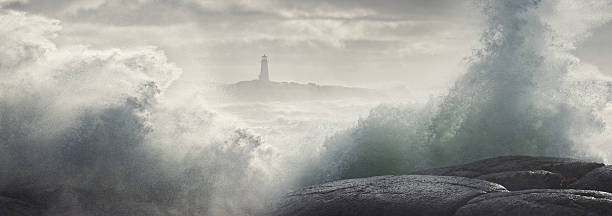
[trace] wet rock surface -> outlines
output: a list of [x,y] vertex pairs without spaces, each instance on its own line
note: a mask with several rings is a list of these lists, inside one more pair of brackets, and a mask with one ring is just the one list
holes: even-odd
[[500,184],[506,187],[510,191],[530,189],[559,189],[563,187],[563,176],[560,174],[542,170],[538,170],[534,171],[513,171],[496,173],[484,175],[476,177],[478,179],[484,180]]
[[480,180],[460,177],[440,176],[428,176],[408,175],[406,176],[382,176],[367,178],[343,180],[305,188],[289,194],[270,215],[285,216],[313,216],[318,215],[323,216],[366,215],[370,216],[379,215],[398,215],[429,216],[434,215],[438,216],[453,215],[456,210],[473,198],[487,193],[508,191],[500,185]]
[[476,177],[489,174],[513,171],[533,171],[542,170],[560,174],[567,181],[574,181],[595,169],[604,166],[604,164],[595,162],[586,162],[574,159],[566,158],[539,157],[521,156],[502,156],[478,161],[466,164],[448,167],[431,169],[416,172],[412,174],[428,175],[451,176]]
[[[273,207],[261,215],[280,216],[345,216],[403,215],[420,216],[508,216],[512,215],[531,216],[575,216],[579,215],[598,216],[612,215],[612,182],[612,167],[599,163],[560,158],[514,156],[493,158],[462,165],[420,171],[418,175],[382,176],[336,181],[304,188],[288,194]],[[171,211],[158,204],[136,200],[125,203],[113,203],[114,194],[86,191],[58,186],[47,185],[38,187],[7,187],[0,194],[0,216],[81,215],[172,215]],[[73,203],[77,200],[89,200],[78,207],[49,205],[59,200],[63,203]]]
[[575,182],[570,185],[569,184],[569,188],[581,189],[596,190],[610,192],[612,193],[612,166],[604,166],[606,167],[601,167],[593,170],[582,177]]
[[612,191],[612,166],[606,166],[601,163],[562,158],[515,156],[508,156],[482,160],[462,165],[425,170],[402,176],[384,176],[338,181],[304,188],[287,195],[269,215],[309,215],[334,216],[351,215],[355,216],[370,215],[400,215],[505,216],[515,215],[528,216],[573,216],[584,215],[597,216],[612,215],[612,194],[604,191]]
[[542,189],[538,190],[527,190],[511,192],[497,193],[491,193],[480,196],[470,201],[456,212],[455,216],[517,216],[515,215],[527,216],[607,216],[612,214],[612,194],[604,192],[581,190],[559,190]]

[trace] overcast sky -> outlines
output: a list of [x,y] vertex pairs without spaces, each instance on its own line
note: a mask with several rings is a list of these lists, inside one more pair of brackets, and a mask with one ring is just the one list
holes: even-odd
[[[468,57],[477,46],[481,27],[479,9],[469,0],[220,0],[0,0],[5,8],[24,11],[62,20],[63,30],[56,42],[61,45],[86,44],[96,48],[125,48],[149,45],[155,45],[164,49],[171,60],[184,69],[183,80],[198,82],[233,82],[256,78],[259,71],[259,57],[265,53],[271,57],[271,79],[279,81],[315,82],[326,84],[341,84],[359,86],[374,86],[392,83],[403,84],[420,88],[443,88],[461,73],[462,58]],[[608,38],[612,37],[612,24],[596,29],[594,36],[584,43],[584,47],[576,52],[583,60],[599,67],[605,73],[612,74],[611,54],[612,43]]]

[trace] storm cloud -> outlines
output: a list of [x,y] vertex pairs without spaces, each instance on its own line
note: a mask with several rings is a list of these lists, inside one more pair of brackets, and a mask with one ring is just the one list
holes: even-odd
[[[464,60],[477,46],[481,29],[478,1],[466,0],[459,1],[445,0],[387,0],[379,1],[357,0],[296,0],[292,1],[270,0],[61,0],[54,1],[33,0],[5,0],[0,4],[6,9],[19,10],[51,17],[63,21],[63,33],[57,40],[59,45],[77,42],[99,48],[119,47],[124,48],[152,45],[158,46],[167,52],[171,61],[176,62],[185,72],[183,80],[198,82],[231,82],[256,78],[259,55],[268,54],[272,57],[271,69],[272,79],[280,81],[312,82],[366,86],[387,85],[391,83],[411,86],[416,89],[444,88],[462,73]],[[611,68],[601,55],[583,55],[584,61],[592,63],[602,69]],[[603,42],[596,46],[585,46],[585,49],[600,49],[612,43]],[[610,35],[608,30],[598,30],[596,34]],[[602,40],[605,36],[595,35],[595,40]]]

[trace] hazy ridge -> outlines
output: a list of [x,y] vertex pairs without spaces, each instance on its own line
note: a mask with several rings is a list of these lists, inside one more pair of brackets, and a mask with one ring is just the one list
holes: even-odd
[[366,98],[383,96],[382,93],[372,89],[327,85],[320,85],[313,83],[304,84],[293,82],[283,82],[267,81],[254,80],[250,81],[242,81],[232,84],[219,85],[216,89],[230,100],[247,101],[287,101],[310,100],[327,100],[353,98]]

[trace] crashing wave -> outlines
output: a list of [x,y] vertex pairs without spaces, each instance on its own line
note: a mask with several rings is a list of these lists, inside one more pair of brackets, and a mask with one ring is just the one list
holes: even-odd
[[[398,108],[383,106],[373,110],[368,118],[362,120],[356,128],[341,135],[351,140],[349,145],[342,145],[347,139],[330,139],[327,144],[335,158],[342,158],[339,166],[319,171],[333,178],[347,178],[406,173],[417,169],[463,163],[494,156],[511,155],[573,156],[598,158],[603,161],[611,156],[587,150],[593,136],[600,136],[605,127],[601,112],[610,101],[610,83],[602,80],[577,80],[575,75],[580,74],[581,62],[570,53],[577,48],[578,43],[587,37],[590,30],[612,19],[612,4],[608,1],[593,1],[589,2],[524,0],[513,1],[492,0],[479,1],[487,18],[487,25],[481,39],[483,47],[470,58],[468,72],[460,78],[444,97],[438,100],[433,100],[424,108]],[[606,76],[596,71],[597,77]]]
[[272,150],[262,147],[260,138],[246,130],[224,123],[223,117],[206,110],[204,105],[195,103],[170,104],[162,97],[165,91],[181,73],[180,69],[168,61],[164,53],[155,47],[127,50],[97,50],[80,45],[59,48],[52,42],[61,29],[59,21],[18,12],[1,10],[0,15],[0,152],[0,195],[16,198],[36,204],[44,215],[238,215],[251,214],[266,203],[261,200],[275,191],[269,188],[253,186],[263,184],[268,178],[255,164],[255,158],[265,158]]

